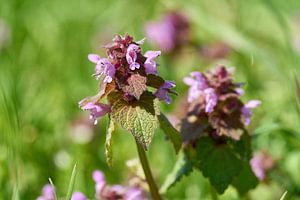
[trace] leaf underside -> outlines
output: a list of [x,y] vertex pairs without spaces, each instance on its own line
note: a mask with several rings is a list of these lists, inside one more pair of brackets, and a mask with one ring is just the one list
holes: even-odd
[[113,121],[121,125],[125,129],[131,132],[137,141],[142,145],[144,149],[147,149],[152,140],[154,134],[158,126],[158,121],[157,117],[159,114],[159,106],[158,101],[152,93],[148,92],[145,92],[141,95],[140,100],[130,101],[126,101],[121,98],[113,102],[111,116]]

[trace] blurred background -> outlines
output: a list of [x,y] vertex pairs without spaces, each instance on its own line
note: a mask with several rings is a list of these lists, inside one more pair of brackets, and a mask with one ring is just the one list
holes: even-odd
[[[34,199],[40,195],[42,186],[47,184],[49,176],[56,186],[58,195],[65,196],[74,164],[78,164],[75,189],[83,192],[90,198],[94,197],[94,183],[91,177],[93,170],[99,169],[105,172],[108,182],[112,184],[127,183],[130,173],[125,161],[138,157],[132,136],[119,127],[114,137],[114,157],[113,168],[109,169],[105,161],[104,147],[107,118],[102,118],[97,126],[93,126],[87,114],[78,108],[78,101],[97,92],[98,83],[91,75],[94,71],[94,65],[87,60],[87,54],[92,53],[106,54],[100,46],[109,42],[117,32],[123,35],[127,32],[137,40],[147,37],[142,51],[162,49],[162,56],[158,59],[161,76],[176,81],[178,96],[174,96],[172,105],[160,104],[165,113],[175,113],[179,110],[178,106],[188,89],[181,80],[193,70],[203,71],[220,64],[235,68],[235,81],[244,83],[245,94],[242,100],[257,99],[262,100],[262,105],[256,109],[249,130],[253,137],[253,152],[265,151],[271,157],[273,164],[266,177],[255,189],[249,192],[247,199],[279,199],[284,192],[288,191],[287,199],[300,199],[300,117],[299,113],[300,85],[296,83],[300,76],[300,0],[254,0],[250,1],[230,0],[192,0],[188,1],[160,0],[139,1],[131,0],[0,0],[0,199]],[[158,129],[148,153],[149,158],[155,178],[160,186],[171,169],[176,159],[171,144],[165,140],[163,135]],[[185,178],[168,192],[164,199],[210,199],[209,184],[199,171],[194,171],[189,177]],[[219,199],[241,199],[235,189],[230,187]],[[160,35],[162,39],[157,39],[155,35]]]

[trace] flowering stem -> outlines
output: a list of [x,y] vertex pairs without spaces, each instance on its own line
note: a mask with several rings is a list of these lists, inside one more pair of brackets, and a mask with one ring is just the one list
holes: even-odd
[[140,143],[136,141],[139,158],[142,165],[143,169],[146,179],[147,182],[149,186],[151,195],[154,200],[160,200],[162,199],[158,191],[157,185],[156,184],[153,178],[149,165],[145,152],[143,148]]

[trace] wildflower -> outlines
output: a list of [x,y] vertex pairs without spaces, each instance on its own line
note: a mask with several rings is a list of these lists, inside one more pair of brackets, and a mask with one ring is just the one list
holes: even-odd
[[72,195],[71,200],[87,200],[87,199],[83,193],[79,192],[74,192]]
[[241,110],[242,114],[242,118],[244,123],[246,126],[250,124],[251,120],[252,113],[252,109],[253,109],[260,105],[261,103],[261,101],[257,100],[252,100],[250,101],[244,105],[242,109]]
[[136,200],[147,200],[147,199],[144,193],[140,188],[136,187],[127,187],[120,185],[113,185],[111,186],[107,184],[106,185],[105,178],[102,172],[98,170],[95,170],[93,174],[93,178],[96,184],[96,192],[95,196],[97,200],[108,199],[106,200],[113,199]]
[[111,64],[109,60],[105,58],[99,58],[101,57],[95,54],[89,54],[88,57],[88,59],[92,62],[96,64],[95,72],[95,76],[97,80],[99,79],[102,74],[104,74],[105,78],[104,77],[104,82],[110,83],[114,77],[115,73],[115,67]]
[[183,79],[184,83],[185,83],[190,86],[188,96],[188,102],[190,102],[190,103],[199,97],[203,92],[207,87],[208,89],[206,78],[199,72],[193,72],[189,75],[191,75],[191,77],[186,77]]
[[147,51],[144,55],[146,58],[146,60],[144,64],[145,70],[147,74],[153,74],[157,75],[157,69],[156,71],[157,63],[153,60],[156,58],[161,55],[161,51]]
[[[251,110],[259,105],[261,101],[253,100],[244,105],[240,98],[244,92],[241,87],[242,84],[234,83],[232,77],[232,71],[229,70],[222,66],[218,66],[215,70],[204,73],[196,72],[192,72],[189,77],[184,78],[183,81],[190,86],[187,100],[189,104],[188,112],[186,117],[183,121],[182,130],[185,140],[196,139],[203,133],[208,133],[211,137],[216,138],[223,136],[229,137],[235,140],[238,140],[244,131],[244,125],[250,124]],[[191,130],[202,130],[197,132],[194,134],[190,134]],[[200,125],[199,129],[195,128]]]
[[80,106],[83,110],[89,110],[90,112],[90,118],[94,120],[94,124],[97,124],[98,121],[97,120],[98,118],[103,116],[107,113],[110,112],[110,106],[105,104],[99,103],[87,102],[85,105],[83,102],[79,102]]
[[216,106],[218,98],[214,90],[215,89],[209,88],[208,88],[204,90],[205,98],[206,103],[205,112],[209,113],[213,112],[214,107]]
[[106,184],[105,178],[103,173],[101,171],[97,170],[93,172],[93,179],[95,182],[96,183],[95,188],[96,192],[96,196],[99,196],[101,193]]
[[136,63],[137,59],[138,52],[139,54],[140,52],[140,48],[139,46],[134,44],[130,44],[128,48],[127,47],[126,59],[129,65],[129,68],[132,70],[139,69],[140,67],[140,65],[137,61]]
[[174,51],[176,48],[181,48],[189,39],[189,22],[185,15],[184,15],[178,11],[173,11],[165,15],[163,19],[159,21],[150,22],[146,25],[145,30],[147,37],[153,44],[157,46],[161,49],[166,52],[170,52]]
[[[160,51],[147,51],[144,55],[142,52],[141,46],[145,40],[136,41],[129,35],[127,34],[123,37],[119,35],[115,36],[112,43],[104,46],[108,57],[101,57],[96,54],[89,54],[88,59],[95,64],[96,64],[94,77],[100,81],[100,89],[97,95],[89,98],[86,98],[79,103],[81,109],[90,111],[90,116],[97,125],[97,118],[104,116],[106,114],[111,112],[111,108],[116,99],[117,98],[109,98],[111,95],[115,95],[127,102],[132,101],[139,101],[141,96],[145,94],[152,97],[156,97],[169,103],[171,101],[168,92],[174,92],[170,89],[176,86],[174,82],[166,81],[159,76],[156,69],[158,65],[155,60],[161,53]],[[108,97],[108,105],[100,103],[103,97]],[[154,95],[152,90],[148,90],[148,86],[158,90]],[[152,76],[153,73],[156,76]],[[99,77],[105,77],[102,79]]]
[[147,200],[147,199],[144,194],[142,190],[141,189],[136,187],[137,188],[131,188],[126,192],[125,197],[126,200]]
[[55,190],[52,185],[48,184],[47,184],[43,187],[42,191],[42,195],[37,198],[37,200],[54,200],[55,198]]
[[256,153],[250,161],[250,163],[252,170],[256,176],[260,181],[262,181],[266,179],[266,173],[271,170],[274,166],[274,161],[272,157],[265,151],[261,151],[261,152]]
[[160,100],[162,100],[166,102],[168,104],[172,103],[171,102],[171,98],[170,100],[169,94],[170,90],[172,93],[172,90],[171,89],[175,87],[175,83],[172,81],[165,81],[165,83],[155,92],[155,96]]

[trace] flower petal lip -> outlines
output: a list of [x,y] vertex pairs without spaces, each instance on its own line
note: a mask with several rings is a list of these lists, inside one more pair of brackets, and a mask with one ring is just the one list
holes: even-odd
[[139,69],[140,68],[140,64],[135,61],[137,61],[138,53],[140,53],[140,51],[141,51],[139,46],[135,44],[130,44],[127,49],[126,56],[127,63],[128,63],[131,70]]
[[156,91],[154,95],[160,100],[162,100],[166,102],[168,104],[172,103],[171,102],[171,98],[169,96],[169,92],[171,92],[171,89],[175,87],[175,82],[171,81],[165,81],[165,83]]
[[261,101],[257,100],[251,100],[247,102],[245,106],[249,108],[255,108],[259,106],[260,104],[261,106]]
[[93,63],[97,64],[98,62],[101,58],[99,55],[95,54],[89,54],[88,57],[89,61],[93,62]]
[[156,68],[158,65],[155,61],[156,58],[161,55],[161,51],[148,51],[143,55],[147,58],[146,59],[144,63],[145,70],[147,74],[153,74],[157,75],[157,71]]
[[90,118],[94,120],[94,124],[96,125],[98,121],[97,122],[97,118],[104,116],[106,114],[111,111],[110,105],[102,104],[103,103],[86,102],[82,101],[78,104],[80,104],[81,109],[85,110],[89,110],[90,112]]

